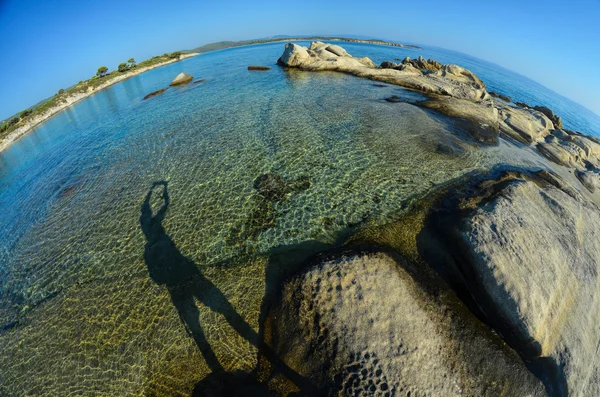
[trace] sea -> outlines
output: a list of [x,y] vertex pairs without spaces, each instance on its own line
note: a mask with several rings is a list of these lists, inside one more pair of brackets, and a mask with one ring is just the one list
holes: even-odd
[[[417,101],[422,95],[400,88],[334,72],[306,72],[281,68],[275,64],[285,47],[283,42],[209,52],[143,73],[101,91],[73,105],[33,129],[0,154],[0,395],[188,395],[211,369],[186,316],[196,316],[208,343],[224,369],[250,371],[256,366],[256,345],[250,337],[237,335],[223,316],[197,297],[186,301],[187,313],[177,301],[175,289],[189,277],[204,277],[259,335],[263,300],[270,287],[266,282],[267,261],[274,253],[309,254],[318,247],[332,247],[365,225],[382,225],[395,220],[435,186],[471,172],[504,164],[527,167],[553,167],[531,149],[504,139],[499,145],[482,147],[446,118],[408,103],[389,103],[384,99],[394,94]],[[421,56],[471,69],[494,91],[531,105],[546,105],[562,118],[565,128],[600,137],[600,116],[529,79],[491,63],[467,55],[438,48],[411,49],[354,43],[338,43],[354,56],[371,58],[375,62]],[[169,86],[170,81],[182,71],[195,77],[193,82],[144,101],[144,95]],[[248,64],[270,66],[270,71],[247,71]],[[277,260],[277,266],[288,266],[286,260]]]

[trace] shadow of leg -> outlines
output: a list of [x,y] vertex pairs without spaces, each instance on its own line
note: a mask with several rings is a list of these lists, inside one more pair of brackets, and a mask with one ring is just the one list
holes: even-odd
[[178,312],[179,316],[185,327],[187,332],[194,340],[211,371],[216,372],[223,372],[224,370],[207,340],[200,323],[199,316],[199,311],[195,303],[193,294],[184,286],[177,286],[169,289],[171,299]]
[[307,379],[292,369],[276,355],[270,347],[264,341],[259,338],[259,334],[247,323],[235,309],[225,296],[212,282],[207,279],[203,278],[200,282],[196,283],[193,295],[203,304],[209,307],[213,311],[222,314],[233,329],[246,340],[258,349],[260,355],[266,358],[271,364],[275,370],[287,378],[301,389],[301,395],[316,396],[324,395],[324,391],[315,386]]

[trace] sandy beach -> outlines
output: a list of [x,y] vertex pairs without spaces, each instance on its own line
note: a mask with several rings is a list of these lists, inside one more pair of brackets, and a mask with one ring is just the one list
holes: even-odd
[[83,99],[114,84],[129,78],[159,67],[198,55],[200,53],[190,53],[181,55],[180,59],[174,59],[150,66],[135,69],[122,74],[109,81],[95,87],[89,87],[87,91],[64,98],[65,102],[50,108],[45,112],[39,115],[27,119],[24,124],[7,135],[0,140],[0,152],[4,150],[11,144],[19,138],[24,135],[36,126],[63,110]]

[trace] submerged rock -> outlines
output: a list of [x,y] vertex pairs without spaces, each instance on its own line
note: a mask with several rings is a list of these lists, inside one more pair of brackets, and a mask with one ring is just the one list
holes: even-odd
[[490,324],[541,372],[552,395],[586,396],[600,395],[600,310],[600,210],[573,190],[562,190],[558,179],[529,173],[505,172],[495,178],[468,185],[452,193],[430,214],[428,223],[420,237],[420,251],[457,289],[466,291],[463,295],[472,298],[471,303],[479,308]]
[[185,73],[180,73],[180,74],[176,76],[174,80],[170,83],[170,86],[177,86],[186,84],[192,81],[193,77]]
[[145,100],[159,95],[165,92],[168,88],[164,88],[150,93],[145,96],[144,96],[143,100]]
[[268,174],[263,174],[256,178],[253,184],[254,188],[260,195],[268,200],[274,201],[283,199],[289,194],[295,194],[310,188],[311,184],[311,179],[307,175],[294,180],[287,181],[281,176],[274,173],[266,173]]
[[263,174],[256,178],[253,184],[256,191],[262,196],[269,200],[280,200],[285,196],[286,192],[286,183],[284,179],[280,175],[271,173],[266,173],[268,174]]
[[249,67],[248,65],[248,70],[251,71],[267,71],[271,69],[270,67],[262,66],[250,65]]
[[393,96],[385,98],[384,100],[391,103],[397,103],[406,102],[406,100],[405,100],[400,97],[396,95],[393,95]]
[[322,387],[330,389],[329,395],[349,396],[354,395],[389,396],[394,395],[429,396],[543,396],[545,391],[538,379],[529,372],[517,354],[497,337],[479,325],[477,320],[461,306],[453,295],[426,277],[415,278],[413,266],[400,256],[382,252],[344,254],[321,262],[287,282],[283,287],[281,299],[271,313],[269,329],[273,331],[274,350],[290,368]]

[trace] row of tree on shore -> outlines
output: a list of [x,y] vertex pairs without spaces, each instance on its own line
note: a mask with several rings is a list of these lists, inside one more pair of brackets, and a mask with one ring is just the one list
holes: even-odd
[[[123,73],[135,68],[137,65],[134,58],[130,58],[127,62],[123,62],[118,65],[117,72]],[[95,77],[99,78],[100,77],[104,77],[109,75],[107,66],[100,66],[97,70]],[[171,59],[180,59],[182,53],[178,51],[168,54],[164,53],[162,57]],[[156,56],[150,59],[153,60],[157,59],[161,57]]]
[[12,117],[0,124],[0,134],[4,133],[17,127],[18,123],[32,115],[35,112],[44,110],[51,107],[57,103],[65,93],[74,92],[81,88],[87,88],[88,84],[99,84],[104,81],[106,77],[111,76],[115,73],[124,73],[138,67],[150,66],[156,63],[174,59],[179,60],[183,54],[179,51],[171,53],[166,53],[161,56],[155,56],[138,64],[133,57],[126,61],[119,64],[116,71],[110,72],[106,66],[102,66],[98,68],[96,74],[89,80],[79,82],[74,86],[66,90],[61,88],[55,95],[38,107],[27,109]]

